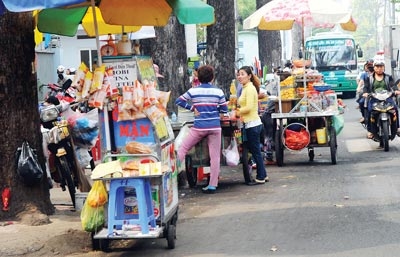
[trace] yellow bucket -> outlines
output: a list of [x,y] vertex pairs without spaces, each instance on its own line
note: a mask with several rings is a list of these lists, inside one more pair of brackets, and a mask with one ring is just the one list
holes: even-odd
[[318,144],[326,144],[327,139],[326,128],[327,127],[324,127],[320,129],[316,129],[316,133],[317,141]]

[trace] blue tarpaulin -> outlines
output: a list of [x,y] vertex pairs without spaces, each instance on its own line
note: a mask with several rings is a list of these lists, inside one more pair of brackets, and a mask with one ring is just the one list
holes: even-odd
[[12,12],[21,12],[37,10],[48,8],[52,8],[59,7],[87,2],[86,0],[0,0],[1,4],[0,5],[0,12],[3,13],[4,11],[4,7],[5,5],[6,9]]

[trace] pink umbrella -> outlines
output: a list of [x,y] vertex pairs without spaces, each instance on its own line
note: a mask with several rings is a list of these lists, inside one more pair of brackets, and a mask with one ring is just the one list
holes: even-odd
[[244,20],[243,27],[245,29],[257,28],[261,30],[290,30],[295,22],[302,25],[303,31],[305,26],[323,28],[328,28],[333,27],[337,24],[341,25],[343,29],[351,31],[356,31],[356,25],[350,14],[350,10],[343,5],[333,0],[273,0],[260,8]]

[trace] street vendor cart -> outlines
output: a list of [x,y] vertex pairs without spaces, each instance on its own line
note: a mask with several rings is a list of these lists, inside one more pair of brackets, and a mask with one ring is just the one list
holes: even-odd
[[290,78],[293,82],[291,98],[282,99],[282,83],[279,92],[279,97],[277,100],[278,112],[272,114],[272,118],[276,120],[277,126],[275,136],[275,149],[277,165],[283,167],[284,159],[284,150],[295,151],[308,150],[309,161],[313,161],[315,156],[314,148],[321,147],[330,147],[331,164],[336,164],[337,160],[337,132],[334,125],[335,116],[339,114],[336,94],[331,90],[329,85],[324,84],[322,76],[317,73],[309,74],[304,74],[294,75]]
[[102,181],[108,189],[108,204],[104,207],[107,218],[104,224],[96,224],[95,229],[84,228],[92,233],[93,245],[94,249],[108,250],[110,240],[144,238],[166,238],[170,249],[175,248],[176,224],[178,216],[178,196],[177,173],[174,146],[174,134],[166,110],[169,94],[158,90],[156,76],[151,58],[143,56],[118,56],[114,57],[103,58],[103,65],[94,71],[95,75],[104,74],[101,88],[89,98],[89,103],[100,109],[100,122],[102,163],[98,164],[93,171],[91,177],[95,181]]

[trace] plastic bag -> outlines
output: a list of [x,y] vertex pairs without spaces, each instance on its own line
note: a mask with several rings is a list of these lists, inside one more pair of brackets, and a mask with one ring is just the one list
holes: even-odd
[[72,118],[67,120],[71,127],[71,134],[74,142],[77,146],[91,148],[95,146],[99,132],[98,121],[98,109],[93,109],[87,113],[83,113]]
[[88,194],[85,204],[87,203],[90,207],[94,207],[104,206],[104,204],[108,201],[108,197],[106,189],[102,181],[97,180],[97,181],[94,182],[92,187]]
[[336,132],[336,135],[338,135],[342,130],[344,126],[344,119],[343,115],[334,115],[333,118],[333,126]]
[[80,215],[82,227],[84,231],[90,232],[94,232],[100,229],[105,224],[104,206],[94,208],[85,202],[85,204],[84,204]]
[[37,157],[33,149],[29,145],[27,141],[24,141],[21,147],[17,149],[16,156],[18,161],[17,166],[17,172],[19,176],[23,181],[25,185],[30,186],[37,184],[39,184],[42,178],[44,173],[41,167],[38,162]]
[[174,148],[179,150],[182,143],[185,139],[189,133],[190,129],[188,125],[186,123],[181,129],[179,133],[175,139]]
[[240,155],[238,149],[237,143],[235,138],[232,138],[231,141],[230,145],[225,149],[224,148],[222,152],[226,159],[226,162],[228,166],[236,166],[239,164],[240,160]]

